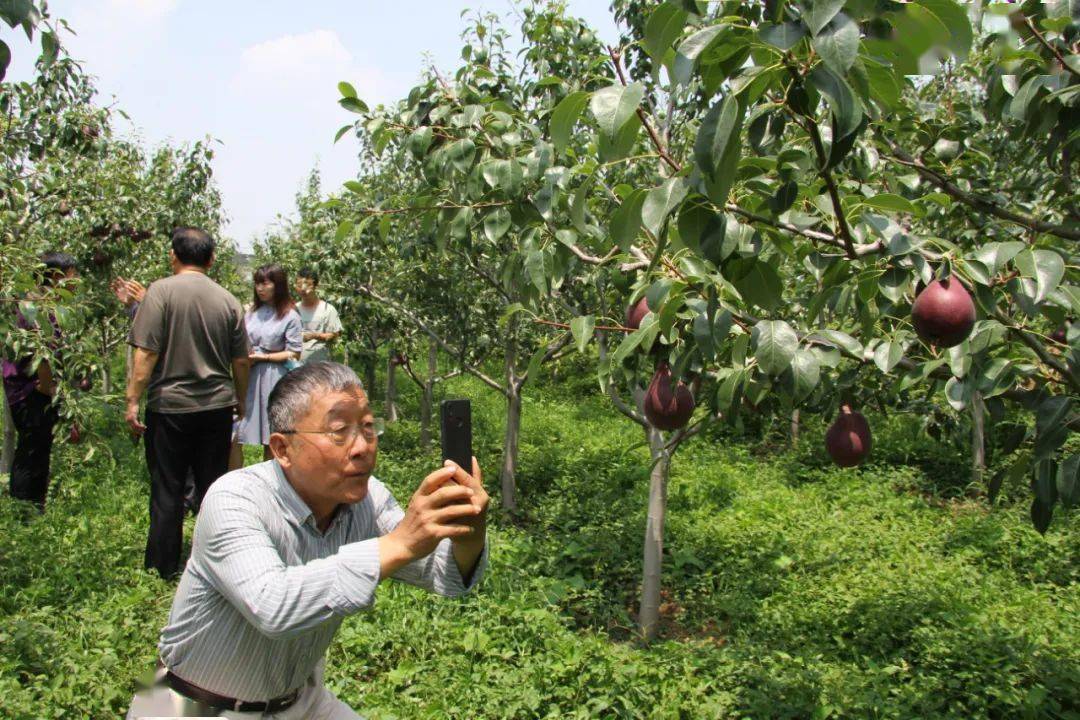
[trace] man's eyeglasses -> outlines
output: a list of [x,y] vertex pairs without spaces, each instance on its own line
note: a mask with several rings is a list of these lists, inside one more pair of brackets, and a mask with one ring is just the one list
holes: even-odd
[[385,429],[385,424],[383,418],[377,418],[370,422],[361,424],[352,424],[330,430],[320,431],[310,431],[295,429],[278,431],[282,434],[315,434],[327,436],[335,445],[344,446],[352,444],[358,435],[362,435],[367,442],[372,442],[382,435]]

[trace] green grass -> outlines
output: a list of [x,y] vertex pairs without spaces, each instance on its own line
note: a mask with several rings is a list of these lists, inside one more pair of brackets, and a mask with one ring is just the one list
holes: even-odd
[[[374,611],[347,620],[329,654],[328,683],[339,696],[369,718],[741,718],[1080,717],[1080,514],[1060,511],[1045,538],[1030,528],[1024,488],[1005,488],[1006,502],[992,511],[970,495],[964,458],[918,434],[916,417],[875,418],[875,462],[860,470],[836,471],[820,457],[824,421],[811,417],[798,450],[784,450],[768,431],[748,438],[721,425],[683,447],[674,461],[669,493],[662,639],[648,647],[636,641],[633,630],[648,474],[640,430],[616,414],[584,381],[573,379],[526,394],[519,477],[521,516],[493,519],[491,569],[477,594],[452,601],[393,584],[382,587]],[[56,475],[63,480],[43,518],[30,517],[7,496],[0,498],[0,718],[116,718],[127,706],[135,677],[151,665],[174,587],[141,570],[149,494],[141,452],[119,438],[87,462],[69,446],[57,453]],[[391,427],[383,438],[379,474],[403,501],[439,458],[417,447],[417,422],[407,419]],[[469,379],[456,379],[442,393],[473,397],[477,450],[494,490],[502,431],[502,400]],[[115,416],[94,428],[104,437],[123,438]],[[416,418],[416,395],[402,382],[405,418]]]

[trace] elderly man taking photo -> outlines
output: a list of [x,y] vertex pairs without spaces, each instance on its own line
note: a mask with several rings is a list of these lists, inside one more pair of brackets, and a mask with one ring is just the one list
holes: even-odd
[[168,622],[159,641],[161,664],[156,685],[137,693],[127,717],[206,717],[346,720],[361,717],[323,687],[324,653],[345,616],[372,608],[378,583],[390,577],[448,597],[464,594],[478,583],[486,564],[486,514],[489,501],[475,457],[470,473],[450,462],[423,478],[404,512],[386,487],[371,475],[376,465],[378,429],[359,379],[351,369],[337,363],[316,362],[293,371],[279,382],[269,397],[272,460],[226,474],[209,488],[196,523],[191,556],[180,580]]

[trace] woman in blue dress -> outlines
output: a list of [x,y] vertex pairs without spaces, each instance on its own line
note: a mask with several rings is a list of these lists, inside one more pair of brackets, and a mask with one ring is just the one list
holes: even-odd
[[270,393],[279,380],[287,373],[292,362],[298,360],[303,349],[302,321],[290,294],[286,273],[279,264],[270,264],[258,268],[254,273],[254,301],[246,315],[246,327],[252,349],[250,355],[251,367],[245,405],[246,416],[237,422],[230,464],[230,470],[243,466],[242,445],[262,445],[264,459],[271,459],[269,447],[268,400]]

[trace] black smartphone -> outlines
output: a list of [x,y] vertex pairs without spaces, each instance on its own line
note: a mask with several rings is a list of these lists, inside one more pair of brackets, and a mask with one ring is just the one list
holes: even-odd
[[468,399],[443,400],[440,406],[440,418],[442,453],[444,460],[452,460],[468,473],[472,474],[472,456],[471,405]]

